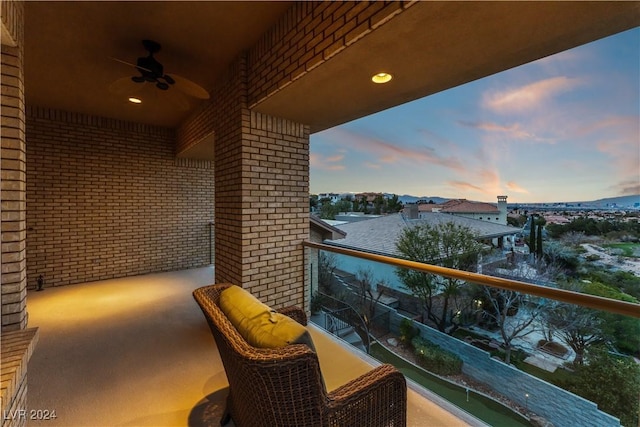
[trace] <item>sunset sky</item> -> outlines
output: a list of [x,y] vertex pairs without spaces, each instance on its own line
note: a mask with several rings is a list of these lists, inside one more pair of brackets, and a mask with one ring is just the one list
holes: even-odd
[[636,28],[604,39],[330,129],[311,136],[310,193],[375,191],[418,196],[435,196],[495,202],[497,195],[507,195],[509,202],[583,201],[640,193],[640,29]]

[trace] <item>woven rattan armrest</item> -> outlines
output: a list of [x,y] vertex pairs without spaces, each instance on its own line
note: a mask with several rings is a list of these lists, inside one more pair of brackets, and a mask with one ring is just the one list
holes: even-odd
[[307,325],[307,317],[304,311],[300,308],[296,306],[288,306],[290,307],[285,307],[277,310],[278,312],[287,316],[291,318],[297,322],[305,326]]
[[405,377],[396,368],[388,364],[384,364],[341,386],[328,394],[329,402],[327,406],[330,425],[351,426],[406,426],[406,414],[407,390]]

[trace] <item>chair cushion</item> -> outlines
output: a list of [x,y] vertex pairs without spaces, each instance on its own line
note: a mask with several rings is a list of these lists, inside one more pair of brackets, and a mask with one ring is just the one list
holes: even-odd
[[220,308],[240,334],[251,346],[262,348],[279,348],[291,344],[305,344],[315,351],[311,337],[306,328],[288,316],[278,313],[265,304],[261,302],[249,292],[239,286],[233,285],[221,292],[219,299]]

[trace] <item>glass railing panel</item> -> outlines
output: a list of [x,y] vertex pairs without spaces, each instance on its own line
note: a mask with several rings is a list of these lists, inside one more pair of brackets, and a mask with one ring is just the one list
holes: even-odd
[[[408,378],[435,392],[462,409],[491,425],[537,425],[545,420],[556,426],[593,425],[603,426],[638,425],[640,386],[640,365],[633,360],[640,356],[640,313],[631,310],[638,305],[632,298],[627,298],[626,305],[616,306],[611,310],[596,309],[567,302],[567,294],[562,293],[561,300],[505,289],[511,280],[500,277],[500,288],[480,284],[464,280],[465,271],[456,278],[421,272],[342,253],[320,250],[318,256],[318,280],[313,291],[318,299],[319,292],[348,303],[362,318],[371,337],[370,354],[382,361],[398,366]],[[542,285],[557,290],[584,288],[567,283],[549,281]],[[588,306],[599,301],[588,299]]]

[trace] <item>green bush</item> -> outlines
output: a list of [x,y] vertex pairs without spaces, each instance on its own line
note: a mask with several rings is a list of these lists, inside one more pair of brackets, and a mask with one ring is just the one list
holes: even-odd
[[561,384],[562,387],[596,403],[600,409],[619,418],[623,426],[638,426],[639,421],[638,414],[638,397],[640,393],[640,366],[631,357],[619,357],[608,353],[605,349],[595,347],[590,349],[586,364],[576,368],[575,374]]
[[454,375],[462,372],[462,360],[456,355],[420,337],[416,337],[411,341],[414,348],[418,363],[428,371],[441,375]]
[[405,344],[413,343],[411,342],[419,334],[419,330],[414,326],[414,322],[406,318],[403,318],[400,323],[399,329],[400,333],[400,340]]

